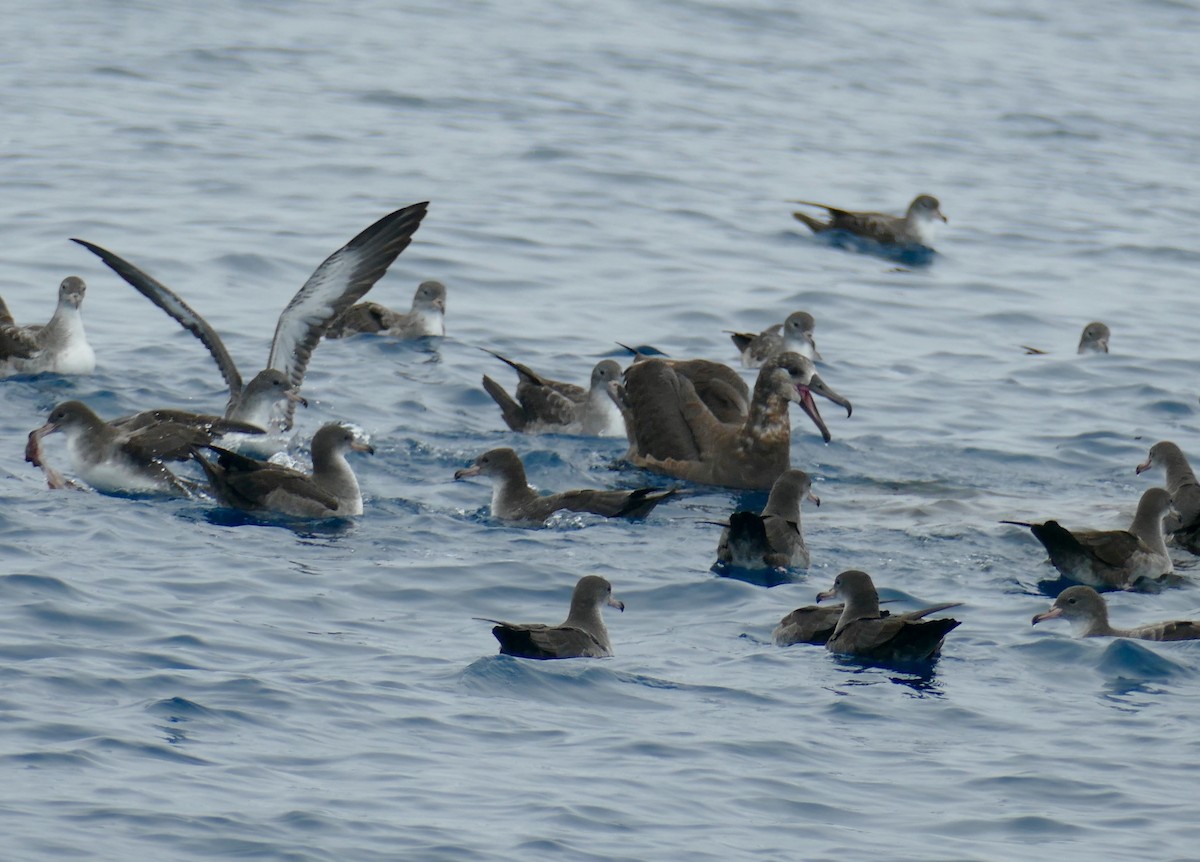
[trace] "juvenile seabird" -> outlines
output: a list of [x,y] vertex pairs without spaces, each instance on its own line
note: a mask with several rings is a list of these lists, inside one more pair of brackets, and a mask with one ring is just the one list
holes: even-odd
[[1041,524],[1013,521],[1001,522],[1029,528],[1046,549],[1052,564],[1062,575],[1076,582],[1103,589],[1135,589],[1141,579],[1152,580],[1175,571],[1164,540],[1163,520],[1172,510],[1171,495],[1166,489],[1152,488],[1142,494],[1133,520],[1128,530],[1094,531],[1069,531],[1053,520]]
[[66,401],[54,407],[45,424],[31,433],[26,457],[36,466],[42,467],[39,440],[56,431],[64,432],[73,472],[94,489],[111,492],[140,491],[187,494],[190,489],[163,464],[163,460],[181,460],[195,446],[206,445],[218,434],[241,429],[238,424],[218,420],[206,430],[189,425],[167,421],[134,422],[128,427],[118,427],[104,421],[81,401]]
[[44,325],[17,326],[5,304],[0,299],[0,372],[34,374],[44,372],[75,375],[92,374],[95,368],[95,354],[86,337],[80,309],[86,290],[85,281],[75,276],[68,276],[59,285],[57,306],[49,322]]
[[197,446],[192,454],[204,470],[219,501],[229,507],[252,512],[265,512],[304,518],[339,517],[363,514],[363,502],[357,479],[345,457],[349,450],[374,454],[373,447],[358,440],[353,431],[338,423],[329,423],[319,429],[313,438],[311,448],[313,471],[311,476],[281,465],[251,459],[217,447],[209,446],[219,455],[215,463],[204,457]]
[[885,662],[907,662],[928,660],[938,655],[945,635],[961,623],[951,618],[924,620],[924,616],[956,605],[943,604],[899,615],[889,615],[880,612],[878,594],[870,576],[863,571],[851,570],[838,574],[831,589],[817,595],[817,601],[839,597],[845,602],[835,628],[825,645],[830,652]]
[[412,339],[431,336],[445,336],[446,287],[440,282],[431,280],[420,283],[415,293],[410,310],[404,313],[396,312],[374,302],[366,302],[353,305],[330,323],[324,335],[328,338],[339,338],[361,333],[376,333],[402,339]]
[[608,657],[614,653],[600,610],[606,605],[624,611],[624,604],[612,596],[612,586],[606,579],[592,574],[580,579],[574,589],[567,618],[558,626],[539,624],[517,624],[481,618],[482,621],[495,623],[492,632],[500,644],[500,653],[518,657],[537,659],[558,659],[582,657]]
[[1175,542],[1194,552],[1200,548],[1200,485],[1185,455],[1177,445],[1170,441],[1160,441],[1150,448],[1147,460],[1136,467],[1136,473],[1140,474],[1153,468],[1164,467],[1166,476],[1166,490],[1170,493],[1176,514],[1168,517],[1164,523],[1164,531],[1172,537]]
[[881,213],[848,211],[813,202],[796,200],[791,202],[825,209],[831,218],[826,223],[800,212],[793,212],[794,217],[808,226],[815,234],[830,230],[840,230],[871,239],[883,244],[932,246],[936,223],[949,221],[941,212],[939,201],[931,195],[923,194],[913,199],[903,217]]
[[532,525],[541,525],[556,511],[588,512],[608,517],[643,518],[658,504],[675,493],[674,489],[644,488],[633,490],[575,490],[541,496],[528,484],[523,464],[517,453],[510,448],[497,448],[480,455],[471,466],[457,471],[454,475],[455,480],[480,475],[490,478],[493,483],[491,514],[497,519]]
[[718,548],[718,560],[740,569],[775,568],[807,568],[810,562],[810,554],[804,542],[800,519],[801,501],[806,498],[820,507],[820,499],[811,491],[811,479],[805,472],[793,469],[783,472],[773,485],[766,504],[760,513],[741,511],[733,513],[729,520],[729,526],[723,531]]
[[[374,223],[329,257],[313,273],[279,316],[264,374],[280,371],[294,390],[299,390],[308,362],[328,323],[370,290],[404,248],[408,246],[427,211],[427,201],[395,211]],[[216,331],[169,288],[115,254],[84,240],[73,240],[97,255],[115,272],[194,335],[208,348],[231,391],[224,416],[263,428],[270,427],[270,404],[252,397],[254,380],[244,387],[242,377]],[[296,401],[288,400],[281,428],[290,429]]]
[[1109,636],[1158,641],[1168,641],[1200,639],[1200,622],[1189,620],[1168,621],[1143,625],[1130,629],[1115,629],[1109,622],[1105,598],[1089,586],[1077,585],[1069,588],[1060,593],[1048,611],[1035,615],[1032,619],[1033,626],[1048,619],[1063,618],[1069,621],[1077,635],[1081,637]]
[[820,360],[821,356],[816,348],[814,337],[815,320],[809,312],[797,311],[788,316],[782,324],[776,324],[758,334],[730,332],[731,339],[740,352],[743,366],[749,368],[759,368],[765,360],[784,352],[793,352],[812,360]]
[[784,353],[766,362],[760,370],[747,415],[731,423],[722,422],[702,400],[691,380],[665,360],[652,359],[632,365],[626,372],[622,394],[631,446],[626,458],[635,466],[698,483],[767,491],[789,466],[791,437],[788,403],[795,400],[814,422],[826,443],[832,438],[812,398],[814,392],[846,408],[849,417],[852,405],[823,382],[810,360],[793,353]]
[[621,436],[625,430],[620,413],[608,393],[608,382],[620,379],[621,371],[619,364],[611,359],[602,360],[593,369],[588,388],[543,377],[528,367],[487,349],[491,354],[514,369],[519,376],[515,401],[496,381],[484,374],[482,380],[483,388],[500,407],[503,419],[511,430],[519,432],[572,434],[586,436]]

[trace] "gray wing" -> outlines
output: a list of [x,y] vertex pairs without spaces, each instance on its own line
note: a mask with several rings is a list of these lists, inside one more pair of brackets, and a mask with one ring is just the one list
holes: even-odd
[[72,241],[84,247],[99,257],[109,267],[143,295],[201,341],[210,352],[230,390],[229,406],[233,405],[240,396],[243,386],[243,381],[234,363],[219,336],[204,319],[176,294],[160,282],[118,256],[101,247],[74,237]]
[[[318,267],[280,315],[266,367],[283,371],[295,388],[299,389],[312,353],[329,323],[364,296],[410,242],[427,211],[428,202],[421,202],[393,212],[371,225],[330,256]],[[283,428],[291,428],[296,403],[288,400]]]
[[330,322],[325,333],[325,338],[341,338],[360,333],[378,333],[389,329],[398,315],[381,305],[371,302],[365,302],[353,305]]
[[10,358],[30,358],[39,350],[36,336],[26,328],[18,327],[4,301],[0,297],[0,361]]

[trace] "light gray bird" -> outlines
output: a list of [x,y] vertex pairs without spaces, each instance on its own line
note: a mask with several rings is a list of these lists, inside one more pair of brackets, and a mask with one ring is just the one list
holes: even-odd
[[374,302],[364,302],[353,305],[330,323],[325,333],[325,338],[340,338],[362,333],[374,333],[401,339],[411,339],[434,336],[445,336],[446,287],[441,282],[429,280],[421,283],[415,292],[410,310],[404,313],[396,312]]
[[587,436],[622,436],[625,432],[623,419],[608,390],[609,383],[621,379],[620,365],[611,359],[603,360],[595,365],[587,388],[541,376],[527,366],[509,359],[493,351],[485,351],[514,369],[518,375],[515,400],[496,381],[484,374],[482,380],[483,387],[501,409],[503,419],[512,431],[527,433],[554,433]]
[[1143,625],[1130,629],[1117,629],[1109,623],[1107,604],[1104,597],[1088,586],[1078,585],[1067,588],[1057,596],[1050,609],[1033,617],[1032,625],[1051,619],[1062,618],[1068,620],[1079,637],[1109,636],[1158,641],[1192,640],[1200,639],[1200,622],[1189,620],[1168,621]]
[[788,316],[782,324],[776,324],[756,335],[752,333],[730,332],[731,339],[740,352],[743,366],[749,368],[758,368],[768,359],[783,352],[793,352],[812,360],[822,359],[816,347],[814,337],[815,320],[809,312],[797,311]]
[[500,654],[535,659],[558,659],[582,657],[607,657],[614,653],[600,610],[607,605],[623,612],[625,604],[613,597],[611,584],[604,578],[589,574],[578,581],[573,591],[568,615],[564,622],[556,626],[541,624],[518,624],[482,618],[477,619],[495,624],[492,631],[500,645]]
[[815,233],[831,230],[841,230],[888,245],[915,245],[932,246],[937,223],[949,221],[941,212],[938,199],[928,194],[921,194],[914,198],[903,217],[874,212],[857,212],[844,210],[813,202],[796,200],[791,202],[820,208],[828,211],[829,219],[826,223],[800,212],[793,212],[794,217],[806,225]]
[[44,325],[17,326],[4,301],[0,299],[0,375],[15,373],[32,374],[47,372],[61,374],[79,375],[92,374],[95,368],[95,354],[86,337],[81,314],[81,305],[86,292],[86,284],[80,277],[68,276],[59,285],[57,306],[49,322]]

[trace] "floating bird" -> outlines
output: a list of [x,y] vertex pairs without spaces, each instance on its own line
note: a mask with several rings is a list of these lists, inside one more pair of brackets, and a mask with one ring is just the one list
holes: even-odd
[[543,624],[517,624],[478,617],[481,621],[495,623],[492,633],[500,643],[500,653],[519,657],[535,659],[558,659],[582,657],[607,657],[613,654],[612,646],[601,615],[601,608],[605,605],[624,611],[624,603],[612,597],[612,586],[606,579],[591,574],[580,579],[573,590],[569,613],[565,621],[556,627]]
[[1148,624],[1129,629],[1113,628],[1109,622],[1105,598],[1089,586],[1077,585],[1068,588],[1058,595],[1050,609],[1033,617],[1032,624],[1061,617],[1069,621],[1079,637],[1107,636],[1159,641],[1200,640],[1200,622],[1189,620],[1170,621]]
[[480,455],[470,467],[458,470],[453,476],[456,480],[473,476],[486,476],[493,481],[492,516],[501,520],[540,526],[556,511],[588,512],[608,517],[643,518],[659,503],[675,494],[674,489],[644,488],[633,490],[575,490],[540,496],[528,485],[523,464],[517,453],[509,448],[497,448]]
[[[363,296],[409,244],[429,205],[425,201],[396,211],[374,223],[329,257],[315,271],[280,314],[264,372],[281,372],[294,390],[299,390],[311,355],[329,322]],[[74,240],[101,258],[104,263],[206,345],[231,391],[224,416],[265,429],[270,426],[270,410],[274,402],[255,397],[254,379],[245,387],[240,373],[215,330],[170,289],[120,257],[90,242]],[[296,401],[288,399],[282,429],[290,429]]]
[[[187,495],[191,487],[171,472],[163,461],[186,459],[193,447],[206,445],[221,434],[244,430],[243,424],[216,418],[207,428],[139,415],[127,418],[122,426],[106,422],[81,401],[68,401],[54,406],[45,425],[31,432],[26,459],[44,469],[39,441],[47,435],[59,431],[64,432],[73,472],[94,489],[111,492],[154,492]],[[52,487],[56,486],[53,471],[46,471]]]
[[795,400],[814,422],[826,443],[832,438],[812,398],[814,392],[846,408],[849,417],[852,404],[823,383],[811,361],[795,353],[785,353],[768,360],[760,370],[747,413],[732,422],[724,422],[704,403],[691,379],[667,361],[654,358],[634,364],[626,371],[624,387],[613,387],[613,394],[623,405],[630,442],[628,460],[637,467],[699,483],[758,490],[770,489],[779,475],[789,468],[791,439],[787,404]]
[[743,367],[759,368],[765,360],[784,352],[794,352],[812,360],[820,360],[821,356],[816,348],[813,334],[816,323],[812,315],[802,310],[788,316],[782,324],[773,325],[759,334],[730,332],[731,339],[741,354]]
[[[1110,330],[1103,322],[1095,321],[1084,326],[1077,349],[1077,354],[1096,353],[1109,353],[1109,346]],[[1047,351],[1026,345],[1021,345],[1028,355],[1046,355]]]
[[816,234],[831,230],[839,230],[867,238],[886,245],[913,245],[932,246],[936,221],[947,222],[947,218],[941,213],[939,201],[931,195],[921,194],[912,200],[903,218],[882,213],[848,211],[809,201],[789,201],[826,210],[831,218],[825,223],[802,212],[793,212],[794,217],[806,225]]
[[1103,589],[1135,589],[1142,580],[1151,581],[1175,571],[1166,547],[1163,531],[1163,520],[1172,511],[1171,494],[1163,488],[1151,488],[1142,495],[1129,530],[1093,531],[1069,531],[1053,520],[1038,524],[1015,521],[1000,522],[1028,528],[1045,547],[1052,564],[1062,575],[1076,582]]
[[1195,553],[1200,550],[1200,485],[1185,455],[1175,443],[1162,440],[1151,447],[1147,460],[1136,467],[1136,473],[1140,474],[1153,468],[1161,467],[1165,469],[1166,479],[1166,490],[1170,493],[1176,514],[1168,517],[1164,523],[1164,531],[1172,537],[1176,543]]
[[215,446],[207,446],[219,455],[215,463],[205,458],[197,446],[191,453],[207,475],[215,495],[222,504],[242,511],[271,513],[304,518],[340,517],[362,515],[363,503],[357,479],[346,458],[349,450],[374,454],[373,447],[359,440],[351,429],[337,423],[323,425],[313,437],[311,448],[313,471],[311,476],[281,465],[255,460]]
[[412,339],[424,337],[445,335],[446,286],[439,281],[423,281],[417,288],[409,311],[405,313],[395,312],[373,302],[366,302],[353,305],[330,323],[325,333],[325,338],[339,338],[361,333],[376,333],[402,339]]
[[833,632],[825,645],[830,652],[883,662],[916,662],[928,660],[938,655],[946,634],[961,623],[951,618],[923,619],[926,615],[956,606],[957,603],[937,605],[901,615],[891,615],[880,612],[878,594],[870,576],[863,571],[851,570],[838,574],[831,589],[817,595],[817,601],[839,597],[844,601],[844,607]]
[[608,393],[608,382],[619,380],[621,373],[620,365],[613,359],[602,360],[594,367],[588,389],[543,377],[528,367],[487,349],[490,354],[513,368],[519,376],[515,400],[493,379],[484,374],[482,381],[484,389],[500,407],[503,419],[511,430],[526,433],[553,433],[589,436],[621,436],[624,432],[621,415]]
[[760,513],[741,511],[732,514],[718,546],[718,560],[740,569],[809,567],[810,554],[804,542],[800,519],[801,501],[806,498],[820,507],[820,499],[811,491],[811,479],[805,472],[793,469],[783,472],[773,485],[766,504]]
[[46,325],[17,326],[5,303],[0,299],[0,374],[15,373],[33,374],[46,372],[60,374],[81,375],[94,373],[95,365],[95,354],[86,337],[80,309],[86,290],[86,282],[75,276],[68,276],[59,286],[57,307]]

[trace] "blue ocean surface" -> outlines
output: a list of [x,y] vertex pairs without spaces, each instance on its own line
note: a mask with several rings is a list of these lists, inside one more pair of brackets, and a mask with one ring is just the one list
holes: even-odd
[[[86,279],[85,322],[99,361],[94,376],[0,379],[0,859],[77,859],[464,860],[573,859],[1197,860],[1194,765],[1200,757],[1200,644],[1075,640],[1063,623],[1029,624],[1051,601],[1038,585],[1056,574],[1029,532],[998,521],[1059,519],[1066,527],[1123,528],[1157,473],[1133,474],[1152,443],[1168,438],[1198,457],[1200,6],[1167,0],[1073,4],[941,0],[921,5],[651,0],[647,2],[177,3],[73,2],[6,9],[0,291],[19,323],[47,321],[65,275]],[[803,308],[816,316],[822,378],[855,404],[852,418],[823,402],[830,444],[794,409],[792,464],[811,473],[823,505],[803,510],[812,568],[771,589],[711,572],[722,519],[765,496],[692,486],[639,523],[560,515],[541,531],[508,527],[490,518],[488,485],[451,477],[488,447],[516,447],[538,488],[631,487],[662,479],[616,468],[625,440],[510,434],[479,382],[485,372],[511,389],[516,375],[479,348],[491,348],[555,378],[581,382],[617,342],[737,363],[727,330],[758,331]],[[403,310],[422,279],[448,285],[447,339],[411,345],[365,336],[323,343],[314,354],[290,451],[301,464],[321,423],[348,420],[370,436],[377,454],[353,457],[367,503],[362,518],[311,524],[236,516],[210,502],[53,491],[23,456],[26,438],[57,402],[79,397],[107,418],[155,406],[221,410],[227,393],[204,347],[68,238],[106,246],[174,288],[221,333],[244,374],[264,364],[278,313],[323,258],[389,210],[431,200],[420,232],[368,298]],[[849,567],[869,571],[894,609],[961,600],[940,660],[915,672],[838,660],[819,647],[774,648],[771,628]],[[607,613],[614,658],[541,663],[500,656],[485,618],[558,622],[581,574],[606,576],[627,610]],[[787,199],[901,213],[916,193],[937,194],[949,221],[930,254],[902,262],[809,235]],[[1110,595],[1115,625],[1200,615],[1200,591]],[[1112,327],[1110,355],[1075,356],[1080,329],[1094,319]],[[46,438],[49,463],[67,468],[62,434]],[[1177,570],[1196,575],[1196,558],[1175,550]]]

